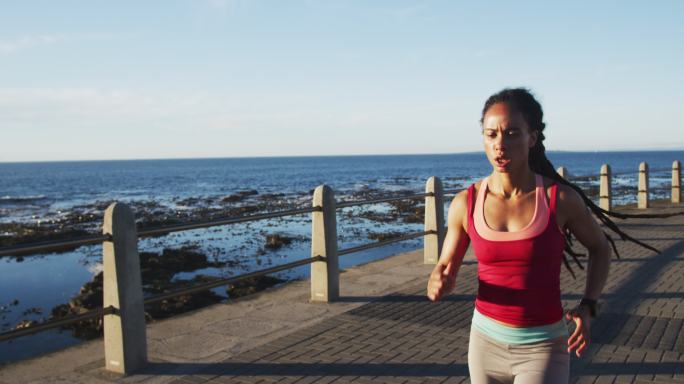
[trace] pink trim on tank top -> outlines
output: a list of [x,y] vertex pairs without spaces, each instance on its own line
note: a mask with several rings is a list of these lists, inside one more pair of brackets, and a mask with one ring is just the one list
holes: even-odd
[[550,211],[546,199],[546,192],[544,188],[542,175],[535,174],[535,209],[532,220],[522,229],[518,231],[497,231],[490,228],[486,222],[484,215],[484,203],[487,193],[488,177],[484,178],[480,186],[474,208],[473,217],[475,229],[482,238],[491,241],[512,241],[528,239],[540,235],[546,228],[550,218]]

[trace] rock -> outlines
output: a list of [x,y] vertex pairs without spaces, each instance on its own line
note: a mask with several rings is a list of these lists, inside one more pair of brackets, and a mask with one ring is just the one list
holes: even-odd
[[209,262],[204,254],[198,251],[198,248],[193,246],[185,246],[178,249],[165,248],[162,254],[147,252],[140,252],[140,257],[142,282],[148,292],[155,293],[163,292],[173,285],[171,281],[174,275],[179,272],[188,272],[200,269],[215,267],[221,267],[225,263]]
[[[211,289],[194,293],[182,295],[146,306],[146,317],[153,319],[161,319],[169,317],[179,313],[182,313],[201,308],[224,300],[225,298],[215,294]],[[203,283],[218,280],[218,277],[202,275],[199,275],[190,280],[180,280],[176,281],[173,287],[163,292],[180,289],[184,287],[194,286]]]
[[267,194],[263,194],[259,196],[259,199],[262,200],[278,200],[284,197],[286,195],[283,193],[269,193]]
[[388,232],[384,233],[376,232],[372,232],[368,234],[368,238],[373,240],[382,241],[394,238],[396,238],[405,234],[406,233],[400,232]]
[[[188,272],[204,268],[221,266],[222,263],[207,262],[207,257],[192,246],[186,246],[178,249],[165,249],[161,254],[149,252],[140,252],[141,272],[145,292],[153,294],[172,291],[186,286],[216,279],[215,277],[198,276],[191,280],[172,281],[174,274],[184,271]],[[80,314],[96,308],[101,308],[103,304],[103,273],[99,272],[90,282],[83,285],[78,294],[67,303],[54,307],[51,312],[52,318],[60,318]],[[167,317],[218,302],[225,299],[210,291],[205,291],[190,295],[185,295],[150,306],[148,316],[154,319]],[[102,319],[91,319],[67,325],[63,328],[72,330],[74,336],[85,339],[99,337],[102,333]]]
[[281,248],[282,246],[290,244],[295,238],[285,236],[280,234],[266,234],[266,242],[265,247],[272,250]]
[[238,202],[243,200],[249,196],[257,195],[258,191],[251,189],[253,190],[249,190],[239,191],[235,193],[223,198],[221,201],[225,203],[230,202]]
[[277,284],[284,282],[284,280],[270,276],[264,275],[262,276],[258,276],[242,280],[228,286],[226,290],[230,298],[235,298],[244,296],[264,290]]
[[21,320],[14,328],[15,330],[27,328],[37,324],[37,322],[32,320]]

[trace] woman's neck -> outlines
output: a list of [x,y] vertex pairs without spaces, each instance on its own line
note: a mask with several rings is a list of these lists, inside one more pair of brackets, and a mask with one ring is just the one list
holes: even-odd
[[507,198],[515,198],[531,191],[536,187],[535,173],[531,169],[527,168],[524,171],[512,173],[502,173],[495,171],[489,176],[488,189],[495,194]]

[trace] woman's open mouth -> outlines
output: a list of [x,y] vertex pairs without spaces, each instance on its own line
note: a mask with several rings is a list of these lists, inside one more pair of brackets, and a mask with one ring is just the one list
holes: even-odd
[[495,158],[495,162],[499,168],[503,168],[507,167],[511,160],[508,158],[501,156],[499,156]]

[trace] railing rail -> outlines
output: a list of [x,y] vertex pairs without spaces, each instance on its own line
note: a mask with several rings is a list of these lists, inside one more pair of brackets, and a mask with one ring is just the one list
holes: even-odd
[[231,284],[251,278],[265,275],[293,268],[304,265],[307,265],[317,261],[324,261],[325,258],[321,256],[317,256],[298,260],[284,264],[252,272],[229,278],[220,279],[204,283],[162,294],[151,297],[144,301],[145,304],[150,304],[189,294],[195,293]]
[[0,342],[14,339],[20,337],[52,329],[59,328],[63,326],[90,319],[97,318],[102,318],[104,315],[116,313],[116,308],[112,306],[110,306],[103,308],[97,308],[78,315],[70,316],[52,320],[44,323],[41,323],[22,328],[0,333]]
[[70,249],[86,245],[92,245],[99,244],[105,241],[111,241],[111,235],[91,235],[69,240],[64,240],[50,241],[28,244],[21,244],[0,248],[0,257],[7,256],[15,256],[33,254],[44,252],[56,251],[66,249]]
[[362,205],[379,203],[396,201],[410,199],[416,199],[426,197],[434,196],[434,193],[419,193],[421,194],[404,195],[388,197],[377,198],[366,200],[360,201],[336,202],[336,208],[344,208],[354,206]]
[[432,234],[436,234],[436,231],[421,231],[407,234],[393,238],[373,243],[365,244],[340,250],[338,252],[338,256],[341,256],[370,249],[381,247],[386,245],[416,238]]

